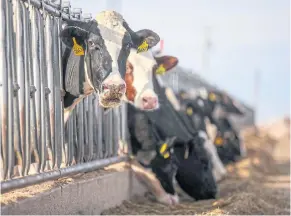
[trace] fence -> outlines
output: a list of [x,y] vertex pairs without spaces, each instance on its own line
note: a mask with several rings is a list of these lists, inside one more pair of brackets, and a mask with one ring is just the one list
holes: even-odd
[[1,103],[0,114],[1,126],[0,130],[1,160],[1,188],[3,192],[16,188],[38,183],[42,181],[54,179],[70,174],[93,170],[97,168],[121,161],[127,157],[117,157],[118,140],[126,138],[126,104],[104,113],[104,109],[98,106],[98,96],[94,94],[84,99],[74,110],[65,127],[63,121],[62,82],[62,70],[61,57],[62,49],[61,42],[58,36],[61,29],[63,20],[72,19],[80,19],[85,21],[91,18],[89,14],[82,16],[82,9],[71,10],[70,2],[65,2],[58,4],[46,1],[30,0],[1,0],[0,19],[1,36],[0,41],[0,85],[0,99]]

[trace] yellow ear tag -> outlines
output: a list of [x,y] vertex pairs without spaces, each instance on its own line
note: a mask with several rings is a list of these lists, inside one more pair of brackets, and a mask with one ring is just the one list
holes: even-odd
[[163,154],[167,148],[167,143],[165,143],[161,146],[160,150],[160,154]]
[[137,48],[137,53],[144,52],[148,51],[149,46],[146,40],[144,40],[142,44]]
[[181,93],[180,97],[181,95],[181,98],[185,99],[186,95],[185,93]]
[[156,74],[158,74],[163,75],[166,71],[166,69],[162,63],[156,70]]
[[216,144],[214,145],[221,146],[223,143],[223,139],[220,137],[216,137],[214,143]]
[[193,111],[191,107],[188,107],[186,111],[187,113],[187,115],[191,116],[193,113]]
[[75,55],[80,56],[84,55],[84,51],[82,47],[83,46],[81,46],[78,44],[77,43],[75,37],[73,37],[73,41],[74,45],[73,46],[73,50]]
[[169,152],[165,152],[167,148],[168,144],[166,143],[165,143],[161,146],[160,150],[160,154],[166,159],[170,157],[170,156]]
[[166,159],[170,157],[170,154],[168,152],[164,154],[163,157]]
[[216,99],[216,97],[214,93],[210,93],[209,96],[210,101],[215,101]]

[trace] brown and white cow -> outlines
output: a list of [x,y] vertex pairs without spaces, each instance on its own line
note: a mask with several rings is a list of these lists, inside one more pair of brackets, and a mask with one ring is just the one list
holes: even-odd
[[[159,74],[167,72],[178,64],[178,60],[176,57],[168,56],[154,57],[151,51],[146,52],[138,55],[135,50],[132,49],[127,62],[127,67],[125,79],[127,87],[125,100],[132,105],[138,110],[147,111],[152,111],[159,108],[159,102],[158,97],[154,90],[153,78]],[[178,194],[170,194],[167,190],[174,192],[172,186],[175,169],[169,168],[173,165],[167,161],[161,156],[159,151],[161,142],[151,145],[156,147],[153,151],[149,151],[154,154],[143,154],[143,151],[137,151],[136,158],[131,163],[131,167],[137,177],[155,197],[157,201],[166,204],[175,204],[179,202]],[[129,109],[128,112],[129,122],[136,118],[138,114]],[[138,127],[146,124],[141,118],[141,122],[138,122]],[[145,163],[146,165],[152,164],[152,168],[144,168]],[[170,148],[172,141],[166,141]]]
[[160,73],[164,73],[168,71],[177,65],[178,61],[176,57],[168,56],[154,57],[151,51],[137,54],[135,49],[131,49],[131,51],[127,61],[126,68],[125,83],[126,81],[126,91],[124,100],[133,105],[137,108],[143,110],[147,111],[154,110],[159,108],[159,104],[158,97],[154,91],[153,76],[157,75],[156,72]]

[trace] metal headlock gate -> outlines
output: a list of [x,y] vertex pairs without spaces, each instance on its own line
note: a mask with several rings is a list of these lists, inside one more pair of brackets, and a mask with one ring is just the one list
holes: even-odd
[[72,19],[91,20],[90,14],[82,17],[82,9],[71,10],[70,2],[55,4],[49,1],[29,0],[0,0],[1,4],[0,15],[0,100],[0,117],[1,122],[0,135],[1,157],[1,187],[2,193],[10,190],[77,173],[90,171],[128,159],[117,156],[118,144],[119,140],[126,140],[126,103],[105,113],[98,103],[98,96],[93,94],[83,100],[74,110],[65,127],[63,121],[62,83],[61,44],[59,36],[63,20]]

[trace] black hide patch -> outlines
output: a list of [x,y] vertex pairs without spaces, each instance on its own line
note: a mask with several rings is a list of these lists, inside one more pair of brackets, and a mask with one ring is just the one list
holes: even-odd
[[175,145],[175,153],[179,161],[179,167],[177,172],[176,179],[181,188],[190,196],[196,200],[213,199],[216,197],[217,190],[217,186],[214,178],[212,172],[212,166],[210,158],[207,153],[202,144],[202,140],[198,140],[201,138],[199,137],[188,143],[189,147],[189,155],[187,159],[184,158],[185,150],[182,145]]

